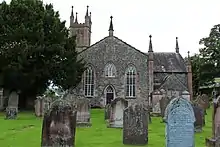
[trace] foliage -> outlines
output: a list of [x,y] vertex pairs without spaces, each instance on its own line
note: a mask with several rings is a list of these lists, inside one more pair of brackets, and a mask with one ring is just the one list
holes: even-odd
[[200,59],[198,54],[194,54],[196,55],[190,57],[192,68],[192,78],[193,94],[195,95],[199,92],[200,80]]
[[216,25],[211,29],[209,36],[200,40],[200,44],[204,46],[201,50],[200,48],[200,55],[202,60],[203,58],[202,65],[200,68],[202,74],[200,79],[204,81],[202,81],[203,85],[211,84],[209,82],[209,81],[213,82],[215,77],[219,77],[220,69],[220,24]]
[[38,0],[12,0],[9,5],[3,1],[0,5],[0,22],[2,23],[0,26],[0,72],[3,79],[1,83],[2,87],[11,90],[19,90],[29,95],[34,95],[41,94],[45,91],[49,84],[49,80],[52,81],[56,85],[66,89],[77,86],[76,85],[80,82],[82,74],[84,70],[84,64],[81,60],[77,62],[77,53],[75,49],[75,37],[68,38],[69,34],[68,30],[65,26],[65,21],[62,22],[59,17],[59,13],[54,11],[53,6],[49,4],[44,5],[42,1]]

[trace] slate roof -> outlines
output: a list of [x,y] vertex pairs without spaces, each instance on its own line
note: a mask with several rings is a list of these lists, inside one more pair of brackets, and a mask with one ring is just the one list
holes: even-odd
[[80,52],[79,54],[89,49],[103,41],[107,39],[108,38],[112,37],[119,41],[123,43],[131,48],[132,48],[142,54],[146,55],[146,53],[142,52],[136,48],[126,42],[119,38],[115,36],[107,36],[102,39],[93,44]]
[[188,90],[187,86],[183,83],[184,82],[180,80],[175,74],[170,74],[172,75],[167,75],[164,79],[160,86],[159,85],[159,89],[164,89],[173,90],[182,91],[186,90],[186,91]]
[[154,52],[154,72],[179,72],[179,73],[183,72],[187,72],[186,66],[185,62],[183,58],[180,54],[173,52]]

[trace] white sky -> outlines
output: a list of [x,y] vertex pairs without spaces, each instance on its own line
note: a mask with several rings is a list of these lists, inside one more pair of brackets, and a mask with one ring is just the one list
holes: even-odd
[[[72,4],[74,7],[74,13],[78,11],[78,21],[83,23],[86,10],[86,6],[89,5],[89,9],[92,13],[92,44],[100,40],[108,35],[108,31],[110,18],[111,14],[113,17],[114,35],[143,52],[147,52],[148,50],[149,35],[152,35],[153,50],[156,52],[170,52],[175,51],[175,37],[179,37],[179,41],[180,53],[186,57],[188,49],[192,54],[199,52],[199,40],[204,37],[208,36],[211,28],[220,22],[220,0],[107,0],[42,0],[46,3],[53,3],[55,10],[60,12],[61,19],[67,21],[66,26],[69,27],[69,18]],[[9,2],[11,0],[5,0]]]

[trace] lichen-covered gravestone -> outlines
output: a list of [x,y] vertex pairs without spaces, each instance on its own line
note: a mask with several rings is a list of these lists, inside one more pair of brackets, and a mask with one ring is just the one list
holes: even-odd
[[45,113],[42,127],[41,146],[42,147],[74,147],[75,141],[76,120],[77,111],[73,111],[73,105],[67,101],[60,99],[58,99],[51,104],[50,110],[49,110]]
[[192,106],[190,102],[184,98],[180,97],[172,99],[165,110],[166,133],[166,147],[194,147],[194,125],[195,119],[194,112]]
[[131,105],[127,108],[124,110],[123,123],[123,144],[130,145],[144,145],[148,143],[148,113],[146,108],[141,104],[138,103]]
[[19,95],[18,94],[16,91],[12,91],[9,96],[8,103],[8,105],[6,109],[6,119],[15,119],[17,118],[18,108]]
[[123,113],[124,109],[128,107],[128,101],[122,98],[117,98],[113,100],[110,105],[110,118],[108,123],[108,127],[113,128],[123,128]]
[[204,119],[204,110],[198,106],[196,105],[192,105],[194,111],[195,119],[194,128],[195,126],[195,132],[202,132],[203,123]]
[[77,127],[90,127],[92,125],[90,121],[91,120],[90,117],[90,103],[88,99],[86,98],[79,98],[75,99],[77,107]]

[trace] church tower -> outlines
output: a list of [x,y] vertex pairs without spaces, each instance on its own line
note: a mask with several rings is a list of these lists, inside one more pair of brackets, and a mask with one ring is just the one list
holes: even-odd
[[74,17],[73,5],[72,7],[70,19],[70,36],[76,36],[76,48],[79,53],[85,49],[90,46],[91,42],[91,24],[92,26],[91,17],[91,11],[89,14],[89,6],[87,6],[86,15],[85,14],[85,19],[84,23],[79,23],[78,21],[77,12],[76,12]]

